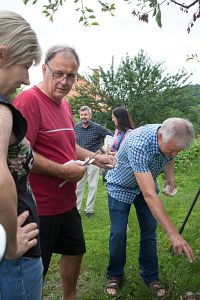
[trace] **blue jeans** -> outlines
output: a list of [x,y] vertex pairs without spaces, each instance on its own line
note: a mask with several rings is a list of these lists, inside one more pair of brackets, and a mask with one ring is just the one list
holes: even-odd
[[0,266],[0,300],[41,300],[42,298],[43,271],[43,267],[41,258],[36,258],[22,257],[15,260],[9,260],[5,259]]
[[[149,208],[144,199],[141,193],[135,198],[134,203],[140,228],[140,244],[139,257],[140,275],[146,283],[158,280],[158,259],[157,254],[156,235],[156,231],[157,223]],[[131,204],[124,203],[117,200],[108,195],[108,201],[111,225],[110,229],[109,250],[110,254],[109,263],[107,270],[107,277],[122,277],[124,273],[124,269],[126,262],[126,231]]]

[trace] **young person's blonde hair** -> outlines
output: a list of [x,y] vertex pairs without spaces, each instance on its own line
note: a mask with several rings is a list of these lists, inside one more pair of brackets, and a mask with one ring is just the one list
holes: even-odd
[[4,54],[4,65],[7,67],[11,65],[18,64],[31,64],[36,65],[40,63],[41,57],[41,49],[36,34],[27,21],[21,16],[15,12],[9,11],[0,10],[0,45],[6,47]]

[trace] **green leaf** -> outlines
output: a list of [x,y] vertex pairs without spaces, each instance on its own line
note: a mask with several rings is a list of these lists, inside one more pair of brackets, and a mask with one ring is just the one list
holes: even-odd
[[156,15],[157,10],[158,9],[154,8],[153,17]]
[[46,9],[41,12],[45,14],[48,12],[48,11]]
[[86,11],[89,12],[94,12],[92,9],[85,7]]
[[23,0],[24,4],[26,5],[29,1],[30,0]]
[[89,17],[90,19],[94,19],[97,18],[93,15],[90,15]]
[[99,23],[97,22],[92,22],[91,25],[95,26],[99,26]]
[[156,16],[156,21],[157,23],[160,28],[162,27],[161,18],[161,11],[159,6]]
[[83,17],[82,15],[79,19],[79,22],[82,22],[83,21]]

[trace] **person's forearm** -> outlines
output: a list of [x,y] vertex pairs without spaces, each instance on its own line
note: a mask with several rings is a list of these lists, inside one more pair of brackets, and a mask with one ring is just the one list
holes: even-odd
[[155,193],[152,194],[148,193],[144,194],[144,198],[152,213],[157,221],[162,227],[165,231],[170,238],[170,234],[172,234],[175,232],[177,232],[177,230],[172,222],[169,217],[167,213],[164,208],[163,204],[158,196],[155,191]]
[[49,159],[48,159],[41,155],[35,152],[34,153],[34,163],[32,168],[31,171],[32,172],[43,175],[55,177],[60,178],[66,179],[63,173],[63,170],[62,165],[55,162]]
[[151,173],[135,173],[135,176],[137,180],[139,186],[145,200],[149,208],[157,221],[163,228],[169,236],[172,232],[177,232],[177,231],[164,208],[163,204],[156,192],[155,187],[155,183]]
[[13,120],[12,113],[10,109],[4,105],[0,104],[0,171],[1,169],[0,176],[0,222],[4,227],[6,232],[7,238],[7,248],[6,255],[10,258],[14,258],[16,254],[17,246],[16,236],[17,220],[17,196],[16,187],[12,176],[8,168],[7,160],[9,143],[14,142],[16,137],[12,133],[13,124]]
[[164,208],[163,204],[157,194],[155,190],[155,183],[152,174],[149,172],[145,173],[134,173],[144,198],[149,208],[157,221],[162,227],[165,231],[169,238],[172,244],[174,251],[180,255],[184,252],[188,258],[188,259],[191,263],[194,259],[194,256],[191,248],[179,233],[170,219],[167,213]]
[[80,164],[75,162],[68,164],[60,164],[46,158],[39,154],[34,152],[34,162],[33,167],[30,172],[32,172],[43,175],[62,179],[66,180],[70,182],[75,182],[79,181],[82,177],[85,171],[85,167]]
[[94,160],[93,164],[96,164],[96,158],[97,160],[100,155],[102,158],[102,154],[103,154],[101,150],[100,149],[95,152],[90,151],[81,147],[77,144],[76,145],[76,152],[78,160],[82,160],[83,162],[87,157],[91,158],[95,156],[95,160]]
[[173,180],[174,180],[174,160],[173,160],[168,164],[166,165],[164,169],[165,179],[170,181]]
[[92,152],[79,146],[80,145],[76,144],[76,151],[77,157],[79,160],[83,160],[83,161],[88,157],[92,157],[94,154],[94,152]]
[[111,155],[102,155],[102,154],[101,150],[95,151],[97,152],[92,152],[85,149],[76,144],[76,150],[77,156],[79,160],[85,160],[87,157],[92,158],[94,157],[94,161],[91,163],[101,168],[105,168],[104,169],[111,166],[114,166],[115,162],[115,160],[113,156]]
[[153,195],[148,194],[150,195],[145,195],[145,200],[147,203],[152,213],[158,222],[163,228],[168,236],[169,239],[172,244],[174,253],[181,255],[184,253],[187,257],[191,264],[194,260],[194,255],[192,249],[189,245],[179,233],[170,219],[166,211],[165,210],[163,205],[161,201],[157,195],[156,196],[152,194]]
[[171,195],[173,195],[176,191],[176,184],[174,172],[174,160],[173,160],[168,164],[166,165],[164,169],[165,179],[165,187],[163,191],[164,194],[168,196]]
[[17,196],[15,184],[13,179],[8,169],[4,168],[1,163],[0,189],[0,224],[2,224],[6,232],[7,240],[7,246],[6,257],[11,258],[15,258],[16,254],[17,246],[16,234],[17,230],[16,231],[17,225]]

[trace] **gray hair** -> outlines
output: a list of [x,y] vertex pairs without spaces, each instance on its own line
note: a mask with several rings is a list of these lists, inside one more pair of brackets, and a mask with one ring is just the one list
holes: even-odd
[[6,68],[7,67],[16,64],[32,64],[36,65],[40,63],[42,52],[36,34],[27,21],[21,16],[15,12],[9,11],[0,10],[0,46],[6,46],[4,58]]
[[178,146],[182,149],[184,149],[188,147],[192,142],[195,136],[195,135],[192,123],[186,119],[180,118],[169,118],[163,122],[161,126],[160,131],[162,134],[163,139],[164,143],[168,143],[171,139],[175,138],[179,142]]
[[86,106],[82,106],[79,111],[79,112],[87,110],[91,115],[92,113],[92,111],[90,107]]
[[51,59],[55,57],[56,54],[62,52],[66,52],[72,55],[76,59],[78,67],[79,69],[80,63],[79,57],[74,48],[71,47],[67,45],[55,45],[53,46],[47,50],[45,57],[45,63],[48,63]]

